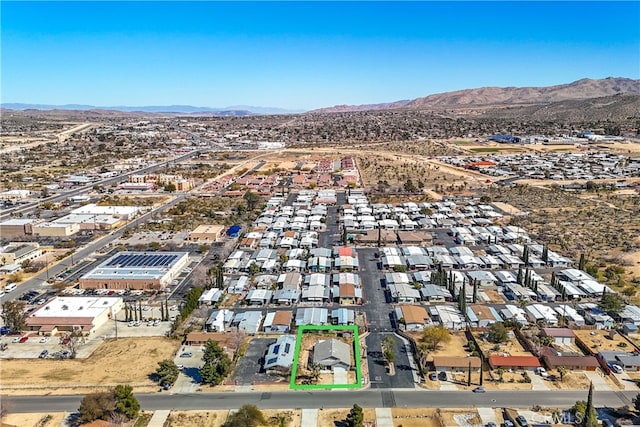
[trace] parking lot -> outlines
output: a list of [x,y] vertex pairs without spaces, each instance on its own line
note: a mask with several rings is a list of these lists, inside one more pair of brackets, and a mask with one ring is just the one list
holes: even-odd
[[[203,347],[199,345],[195,346],[183,345],[178,351],[173,361],[181,368],[180,373],[176,382],[171,388],[171,392],[178,393],[193,393],[200,387],[201,379],[199,370],[202,365]],[[184,357],[186,353],[191,354],[191,357]]]
[[262,360],[270,344],[274,343],[277,340],[274,338],[255,338],[250,341],[244,356],[238,362],[232,379],[237,382],[237,385],[251,385],[254,381],[261,382],[267,382],[275,380],[263,372],[261,372]]

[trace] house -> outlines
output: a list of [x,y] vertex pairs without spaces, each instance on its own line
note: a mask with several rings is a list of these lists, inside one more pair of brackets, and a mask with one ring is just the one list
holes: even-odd
[[331,323],[334,325],[353,325],[355,322],[355,311],[351,309],[345,308],[340,308],[331,310]]
[[617,315],[621,323],[631,323],[637,326],[640,326],[640,307],[633,305],[626,305],[624,309]]
[[293,335],[283,335],[276,340],[276,342],[270,345],[264,358],[264,369],[267,374],[272,375],[285,375],[290,372],[294,357],[296,342],[296,337]]
[[273,291],[265,289],[251,289],[245,299],[250,305],[265,305],[270,303],[273,296]]
[[280,304],[289,305],[294,304],[298,302],[301,294],[299,290],[295,289],[283,288],[284,289],[279,289],[274,292],[272,299],[275,303]]
[[494,286],[499,282],[495,275],[488,271],[470,271],[466,273],[471,281],[477,281],[478,285],[483,287]]
[[242,331],[250,335],[253,335],[257,333],[260,327],[263,317],[262,312],[258,311],[249,311],[245,312],[239,313],[234,317],[233,324],[237,326],[238,331]]
[[212,332],[226,332],[226,326],[228,326],[233,318],[234,314],[231,310],[225,309],[221,309],[219,310],[213,310],[208,319],[205,323],[205,327],[207,331]]
[[450,291],[446,288],[442,286],[431,284],[426,284],[419,290],[422,300],[430,302],[439,302],[452,301],[452,296]]
[[395,308],[395,316],[399,323],[403,324],[406,330],[411,331],[420,331],[424,329],[424,327],[432,323],[427,311],[424,307],[415,305],[402,305]]
[[478,372],[481,367],[481,358],[473,356],[469,357],[455,356],[434,356],[432,362],[436,371],[439,372],[468,372],[470,367],[473,372]]
[[341,368],[347,370],[351,368],[351,350],[350,345],[337,339],[320,340],[313,348],[313,363],[318,364],[323,367],[332,369]]
[[585,326],[585,321],[584,317],[577,312],[575,308],[570,305],[562,304],[555,307],[555,310],[558,316],[564,318],[565,322],[570,322],[577,326]]
[[279,286],[283,289],[291,289],[295,290],[299,289],[302,282],[302,274],[298,272],[291,272],[282,274],[278,277],[277,282]]
[[467,317],[469,321],[471,327],[475,327],[484,328],[489,327],[491,324],[502,321],[502,319],[494,307],[483,305],[473,304],[467,306]]
[[595,356],[587,356],[573,352],[567,353],[563,352],[561,353],[551,347],[545,346],[541,348],[540,353],[544,365],[549,369],[556,369],[559,367],[563,367],[569,370],[577,370],[594,371],[601,366]]
[[[338,286],[338,293],[337,297],[339,304],[358,304],[362,299],[362,288],[357,288],[352,284],[342,284]],[[336,296],[334,293],[334,299]]]
[[515,356],[498,354],[491,354],[488,359],[489,364],[492,369],[496,369],[501,368],[505,369],[522,370],[532,371],[541,366],[539,361],[534,355],[519,355]]
[[404,283],[397,283],[395,284],[389,284],[388,288],[391,295],[394,300],[399,303],[414,303],[421,299],[420,292],[411,285]]
[[540,304],[529,304],[525,309],[530,320],[534,323],[541,322],[545,323],[550,326],[556,326],[558,322],[557,316],[553,308],[549,306]]
[[302,307],[297,309],[295,317],[296,326],[309,325],[326,325],[328,321],[328,311],[326,308],[314,307]]
[[553,339],[552,343],[559,345],[574,345],[576,336],[574,332],[570,329],[566,328],[542,328],[543,335],[549,337]]
[[288,333],[290,330],[293,314],[291,311],[280,310],[275,312],[268,312],[265,317],[263,324],[263,331],[267,333]]
[[198,300],[199,304],[213,305],[219,302],[223,294],[221,290],[216,288],[212,288],[207,290],[200,296]]
[[465,328],[467,323],[464,316],[462,314],[456,307],[448,305],[437,305],[435,306],[429,306],[428,311],[429,315],[434,323],[442,325],[448,329],[455,330],[461,330]]
[[601,360],[609,366],[613,365],[617,365],[621,367],[626,371],[640,371],[640,356],[635,353],[619,351],[600,351],[597,356]]

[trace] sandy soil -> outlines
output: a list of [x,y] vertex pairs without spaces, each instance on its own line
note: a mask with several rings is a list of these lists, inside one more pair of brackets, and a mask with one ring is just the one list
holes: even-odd
[[492,349],[497,345],[488,341],[483,338],[481,333],[475,333],[476,340],[485,355],[492,353],[507,353],[511,355],[530,355],[531,353],[525,350],[518,340],[514,338],[507,341],[498,345],[499,347],[497,351]]
[[[479,416],[476,411],[468,410],[440,410],[438,414],[441,421],[441,425],[450,426],[463,425],[467,425],[471,424],[475,425],[479,425],[481,421]],[[461,419],[464,419],[468,422],[464,423],[460,422]]]
[[392,408],[393,423],[394,427],[440,427],[437,415],[437,410],[432,408]]
[[[633,347],[629,344],[627,340],[618,334],[615,335],[613,339],[609,338],[608,332],[599,330],[574,330],[575,334],[595,353],[605,350],[619,350],[622,348],[618,346],[621,343],[627,344],[626,351],[632,351]],[[595,332],[595,335],[590,334]]]
[[2,361],[2,370],[13,375],[1,375],[0,385],[5,393],[23,394],[29,391],[51,393],[86,393],[89,388],[109,387],[121,383],[131,384],[136,391],[156,391],[158,386],[148,377],[155,371],[158,361],[168,358],[172,358],[179,346],[179,341],[156,337],[137,337],[106,341],[99,346],[89,358],[72,360],[10,359]]
[[501,295],[496,289],[484,289],[483,291],[486,296],[490,299],[491,303],[501,304],[505,304],[505,300]]
[[502,202],[493,202],[492,204],[494,205],[503,211],[508,213],[512,215],[520,215],[523,213],[519,209],[515,207],[510,204]]
[[[434,356],[466,356],[469,354],[465,347],[468,342],[464,334],[465,333],[451,333],[451,339],[446,345],[441,345],[439,349],[430,353],[427,360],[432,361]],[[419,344],[421,335],[422,334],[413,332],[407,334],[411,335]]]
[[[318,426],[327,427],[342,426],[351,408],[346,409],[323,409],[318,412]],[[363,408],[364,416],[364,425],[370,427],[374,426],[376,422],[375,409],[371,408]]]
[[623,259],[626,264],[624,267],[626,271],[630,274],[634,276],[640,276],[640,251],[633,252],[623,255]]
[[222,425],[226,419],[228,414],[228,410],[218,410],[216,411],[172,411],[169,416],[165,425],[165,427],[192,427],[196,426],[209,427],[218,427]]
[[[26,414],[22,413],[20,414],[8,414],[2,418],[2,426],[5,427],[13,426],[18,427],[57,427],[60,425],[66,414],[64,413],[30,413]],[[52,417],[45,423],[39,424],[40,421],[45,419],[48,416]]]
[[[584,373],[580,372],[575,372],[569,371],[564,377],[563,381],[546,381],[546,384],[552,389],[568,390],[573,389],[584,390],[588,390],[590,384],[590,380]],[[559,380],[560,374],[556,370],[549,371],[549,375],[555,375]]]

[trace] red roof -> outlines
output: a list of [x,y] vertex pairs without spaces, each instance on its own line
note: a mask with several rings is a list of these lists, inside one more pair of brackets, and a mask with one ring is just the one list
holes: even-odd
[[542,328],[542,330],[546,336],[553,337],[571,338],[575,338],[575,334],[572,329],[564,328]]
[[528,355],[518,356],[505,356],[494,354],[489,356],[489,362],[491,366],[495,368],[500,367],[541,367],[539,360],[533,355],[527,356]]
[[353,256],[353,252],[351,247],[341,247],[340,246],[338,255],[341,256]]

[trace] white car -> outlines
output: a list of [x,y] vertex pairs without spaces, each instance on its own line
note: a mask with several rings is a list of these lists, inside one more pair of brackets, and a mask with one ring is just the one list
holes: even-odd
[[618,374],[622,374],[624,371],[622,367],[616,364],[612,364],[611,367],[614,372]]
[[50,337],[45,337],[47,336],[43,337],[42,337],[39,342],[41,343],[45,343],[48,342],[49,338]]
[[545,368],[541,367],[539,368],[537,368],[537,372],[541,377],[545,378],[549,376]]

